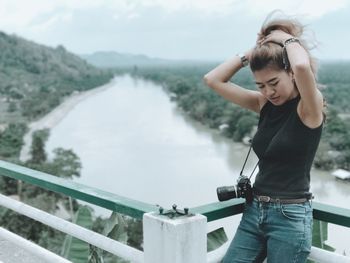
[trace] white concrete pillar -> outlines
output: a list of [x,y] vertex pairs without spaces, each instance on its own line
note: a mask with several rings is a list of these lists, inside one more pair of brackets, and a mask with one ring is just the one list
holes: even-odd
[[205,216],[201,215],[187,215],[176,217],[172,219],[165,215],[161,215],[156,212],[144,214],[143,221],[144,245],[144,255],[145,263],[203,263],[207,261],[207,220]]

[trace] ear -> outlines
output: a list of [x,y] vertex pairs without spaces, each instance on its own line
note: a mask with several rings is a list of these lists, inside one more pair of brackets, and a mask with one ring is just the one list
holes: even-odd
[[291,79],[294,80],[294,72],[291,70],[289,70],[288,74]]
[[297,88],[294,76],[294,73],[291,69],[288,74],[295,88]]

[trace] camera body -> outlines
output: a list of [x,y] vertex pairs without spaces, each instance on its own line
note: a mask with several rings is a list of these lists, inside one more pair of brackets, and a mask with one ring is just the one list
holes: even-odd
[[245,198],[247,203],[251,203],[253,199],[253,191],[250,180],[247,176],[242,175],[241,174],[237,180],[237,185],[217,187],[217,194],[219,201],[224,201],[235,198],[241,198],[239,197]]

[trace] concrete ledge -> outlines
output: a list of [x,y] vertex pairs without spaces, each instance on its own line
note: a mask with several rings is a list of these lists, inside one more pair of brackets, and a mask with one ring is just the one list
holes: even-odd
[[27,240],[5,229],[0,227],[0,263],[48,263],[52,262],[57,263],[71,263],[71,262],[39,246],[34,243]]

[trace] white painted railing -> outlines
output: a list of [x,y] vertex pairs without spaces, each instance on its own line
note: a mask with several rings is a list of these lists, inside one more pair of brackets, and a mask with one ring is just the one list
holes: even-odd
[[[205,216],[199,214],[193,215],[187,215],[171,218],[156,212],[145,213],[143,219],[144,243],[144,252],[141,251],[67,221],[25,204],[0,194],[0,205],[10,209],[63,232],[132,262],[159,263],[204,263],[202,262],[215,263],[220,262],[224,256],[229,245],[229,241],[214,251],[207,253],[206,249],[207,221]],[[338,254],[312,247],[311,253],[309,258],[321,263],[350,263],[350,258]],[[30,249],[33,244],[23,242],[22,247]],[[66,262],[51,259],[49,262]],[[43,252],[36,252],[33,245],[33,254]],[[8,236],[15,237],[7,233]]]
[[311,250],[311,252],[309,256],[309,259],[314,260],[319,263],[350,263],[350,258],[339,254],[324,250],[316,247],[312,247]]
[[230,244],[230,242],[227,242],[215,250],[208,253],[207,254],[207,263],[216,263],[221,261],[225,255],[228,248]]
[[3,195],[0,195],[0,205],[4,207],[8,208],[16,212],[24,215],[58,230],[62,232],[70,235],[86,242],[120,257],[133,262],[144,262],[143,257],[143,252],[119,242],[97,233],[52,215],[43,211],[30,206],[23,203],[15,200]]

